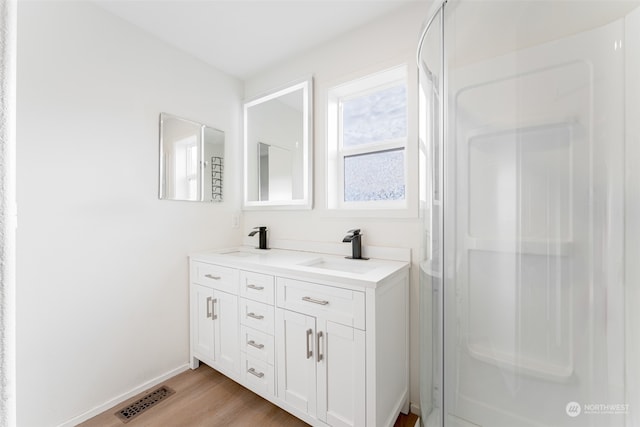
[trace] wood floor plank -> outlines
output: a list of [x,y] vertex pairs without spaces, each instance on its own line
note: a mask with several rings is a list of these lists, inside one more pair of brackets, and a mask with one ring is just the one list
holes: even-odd
[[415,414],[409,413],[408,415],[400,414],[394,425],[394,427],[414,427],[419,417]]
[[[79,425],[83,427],[207,427],[226,426],[235,427],[301,427],[309,425],[214,370],[206,365],[202,364],[198,369],[184,372],[166,381],[162,384],[173,389],[176,393],[126,423],[124,423],[113,414],[134,402],[157,386],[114,407]],[[414,427],[417,416],[412,414],[405,416],[401,414],[393,427]]]

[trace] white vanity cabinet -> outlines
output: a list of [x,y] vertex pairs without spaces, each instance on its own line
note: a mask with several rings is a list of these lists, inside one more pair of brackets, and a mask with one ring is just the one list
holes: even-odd
[[366,356],[365,331],[354,327],[354,322],[364,327],[364,292],[355,291],[278,277],[277,292],[278,307],[276,311],[278,366],[278,397],[300,411],[332,426],[366,426]]
[[238,271],[233,269],[201,263],[192,263],[191,268],[192,281],[190,286],[191,328],[191,364],[193,368],[197,365],[194,359],[198,359],[219,370],[229,376],[235,378],[239,375],[240,368],[238,309]]
[[[272,250],[265,254],[230,257],[209,253],[191,257],[191,367],[195,368],[202,361],[310,424],[316,426],[388,427],[393,425],[400,411],[406,412],[409,406],[408,343],[408,262],[378,260],[367,264],[372,273],[343,273],[312,268],[318,262],[307,253]],[[323,256],[324,263],[341,267],[345,261],[340,257]]]
[[274,361],[275,357],[274,340],[274,276],[266,274],[244,271],[240,271],[240,310],[241,336],[240,340],[241,354],[241,378],[244,385],[262,395],[271,396],[275,395],[275,374]]

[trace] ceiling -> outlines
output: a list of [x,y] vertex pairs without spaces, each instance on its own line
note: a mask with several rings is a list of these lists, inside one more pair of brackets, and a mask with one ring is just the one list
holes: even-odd
[[128,21],[176,47],[197,57],[218,69],[237,78],[246,79],[279,62],[325,42],[377,18],[381,17],[415,0],[183,0],[98,0],[94,2],[104,9]]

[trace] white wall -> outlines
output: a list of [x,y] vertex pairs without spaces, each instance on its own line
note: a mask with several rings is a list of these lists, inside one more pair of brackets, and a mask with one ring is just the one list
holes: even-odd
[[16,380],[15,376],[16,354],[16,337],[15,333],[16,323],[15,303],[16,283],[15,241],[16,235],[15,171],[16,105],[16,91],[17,3],[2,1],[0,5],[0,83],[0,185],[2,189],[0,193],[0,357],[0,426],[12,426],[16,424]]
[[162,111],[199,121],[226,132],[228,164],[238,164],[241,83],[153,38],[90,3],[58,2],[19,2],[18,67],[18,231],[17,246],[18,426],[56,426],[170,371],[185,367],[188,357],[188,284],[187,253],[194,250],[240,244],[239,230],[231,230],[231,214],[239,208],[239,172],[228,166],[224,204],[158,201],[158,115]]
[[[245,242],[255,244],[255,238],[245,237],[253,227],[260,225],[269,226],[271,239],[309,240],[323,242],[340,242],[350,228],[362,228],[364,236],[363,245],[411,248],[413,255],[410,314],[411,328],[411,403],[419,405],[418,272],[422,228],[418,218],[417,107],[417,75],[415,69],[415,52],[422,23],[426,19],[430,2],[416,2],[382,18],[297,57],[245,82],[245,96],[248,98],[309,75],[314,75],[314,209],[310,211],[250,211],[244,213]],[[340,212],[327,211],[325,178],[326,172],[326,98],[328,89],[341,83],[403,63],[407,63],[410,70],[409,103],[410,107],[408,159],[410,163],[408,196],[411,208],[410,218],[394,218],[369,212],[355,216]]]

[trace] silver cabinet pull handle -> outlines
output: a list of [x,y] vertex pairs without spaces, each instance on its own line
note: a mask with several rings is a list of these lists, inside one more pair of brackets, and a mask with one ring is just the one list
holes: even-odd
[[247,342],[247,344],[252,346],[258,349],[263,349],[264,347],[264,345],[262,344],[258,344],[253,340],[251,340]]
[[249,317],[259,320],[265,319],[263,315],[256,315],[255,313],[251,312],[250,312],[245,315],[248,317]]
[[264,289],[264,287],[262,286],[257,286],[252,284],[248,284],[250,285],[247,285],[247,288],[255,290],[259,290],[259,291]]
[[321,350],[320,343],[321,338],[323,338],[323,332],[321,331],[317,333],[317,345],[316,349],[317,357],[317,362],[321,362],[319,361],[323,360],[323,356],[321,353],[320,348]]
[[264,377],[264,373],[262,372],[258,372],[253,368],[251,368],[247,370],[247,372],[259,378],[263,378]]
[[212,297],[207,297],[206,302],[207,314],[206,318],[211,318],[212,316]]
[[303,299],[302,300],[313,303],[321,305],[328,305],[329,303],[329,301],[323,300],[319,300],[306,296],[301,298]]
[[313,332],[312,329],[308,329],[306,332],[306,341],[307,349],[306,347],[307,355],[307,359],[311,358],[313,354],[310,347],[309,339],[312,335]]
[[220,280],[221,278],[220,276],[216,276],[211,274],[205,274],[205,277],[211,279],[216,280]]
[[212,319],[214,320],[218,318],[218,317],[215,313],[215,305],[217,302],[217,298],[213,298],[215,299],[212,299],[212,305],[211,303],[212,311],[211,309],[212,315]]

